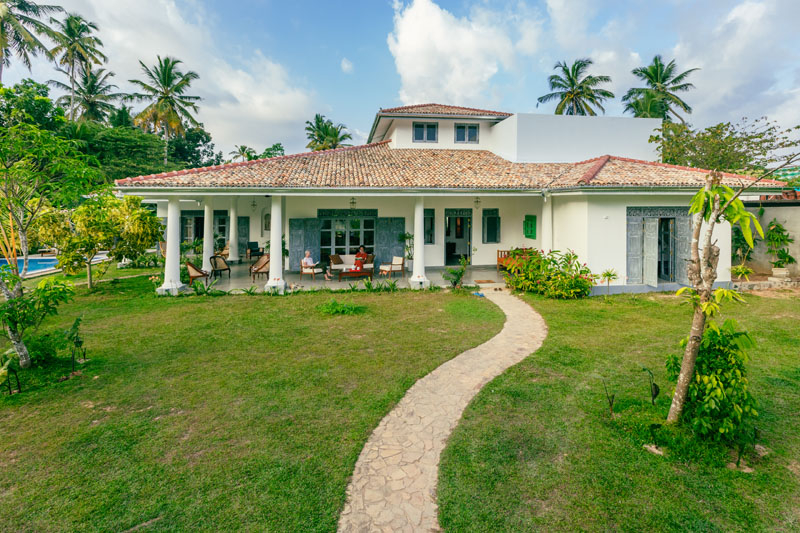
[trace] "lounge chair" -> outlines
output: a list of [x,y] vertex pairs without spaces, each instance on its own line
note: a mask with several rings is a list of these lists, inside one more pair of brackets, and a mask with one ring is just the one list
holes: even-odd
[[246,257],[248,259],[253,259],[262,257],[264,254],[264,248],[258,246],[258,242],[247,242]]
[[212,279],[216,277],[221,277],[222,273],[227,271],[230,279],[231,273],[230,267],[225,258],[219,255],[215,255],[210,258],[212,268],[211,277]]
[[403,278],[405,278],[405,267],[404,263],[405,259],[403,256],[394,256],[391,262],[386,263],[386,262],[380,264],[379,270],[379,274],[392,277],[394,272],[400,272]]
[[197,267],[193,264],[187,261],[186,264],[188,270],[189,276],[189,286],[191,286],[195,280],[200,279],[204,280],[204,283],[206,283],[209,277],[209,273]]
[[304,266],[301,260],[300,277],[302,282],[302,275],[310,275],[314,280],[317,273],[318,274],[323,274],[323,269],[318,267],[319,261],[312,266]]
[[270,267],[270,254],[262,254],[259,258],[254,264],[250,266],[250,273],[252,277],[254,283],[255,283],[257,275],[268,275]]

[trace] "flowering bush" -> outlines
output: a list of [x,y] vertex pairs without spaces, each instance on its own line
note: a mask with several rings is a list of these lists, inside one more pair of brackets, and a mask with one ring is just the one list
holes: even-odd
[[536,250],[513,250],[509,255],[509,259],[506,264],[507,271],[505,275],[506,285],[512,289],[544,295],[549,298],[560,299],[574,299],[586,297],[590,295],[596,277],[586,265],[579,262],[577,255],[571,251],[564,252],[554,251],[547,252]]

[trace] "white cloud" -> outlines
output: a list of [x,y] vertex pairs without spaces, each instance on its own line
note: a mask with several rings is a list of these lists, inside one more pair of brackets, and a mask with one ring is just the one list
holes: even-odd
[[342,72],[348,74],[352,73],[354,69],[354,65],[353,64],[350,60],[345,57],[343,57],[341,61],[340,65]]
[[[414,0],[408,5],[398,1],[394,3],[394,29],[386,39],[401,79],[399,99],[406,104],[436,101],[465,105],[486,105],[492,78],[503,69],[508,70],[513,67],[517,53],[534,53],[538,43],[537,27],[530,19],[519,16],[503,19],[500,13],[483,8],[474,8],[469,17],[458,18],[429,0]],[[519,38],[514,41],[511,34],[518,34]]]
[[[220,50],[218,39],[208,21],[209,17],[198,3],[190,2],[184,11],[174,0],[65,0],[60,4],[69,12],[77,12],[98,25],[109,61],[107,67],[116,73],[116,82],[122,90],[133,90],[127,80],[141,77],[139,59],[151,66],[158,55],[170,55],[182,59],[184,69],[197,71],[201,78],[193,83],[193,92],[203,98],[197,119],[212,133],[217,147],[227,153],[238,143],[259,148],[282,141],[288,152],[304,151],[303,120],[313,115],[314,94],[296,83],[283,66],[256,50],[245,57],[232,57],[229,51]],[[45,61],[37,60],[33,75],[39,82],[59,75]],[[17,64],[13,64],[8,77],[10,82],[31,75]]]

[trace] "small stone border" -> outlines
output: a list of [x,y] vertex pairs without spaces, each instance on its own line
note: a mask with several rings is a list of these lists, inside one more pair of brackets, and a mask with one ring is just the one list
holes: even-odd
[[503,329],[490,340],[451,359],[415,383],[397,405],[380,423],[369,438],[358,459],[347,492],[347,499],[337,527],[340,532],[360,532],[385,531],[390,532],[438,531],[436,489],[440,456],[448,438],[460,419],[464,409],[481,388],[508,368],[518,363],[540,347],[548,331],[543,318],[523,301],[505,291],[487,292],[485,296],[499,307],[507,316]]

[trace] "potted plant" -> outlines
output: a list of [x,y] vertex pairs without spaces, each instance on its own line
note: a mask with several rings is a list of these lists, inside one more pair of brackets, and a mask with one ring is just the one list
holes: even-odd
[[413,266],[414,238],[413,234],[406,232],[398,234],[398,240],[404,247],[405,263],[409,272],[413,270]]
[[795,241],[789,234],[785,227],[776,220],[778,219],[773,219],[768,225],[767,230],[764,235],[764,240],[766,244],[768,254],[775,259],[771,261],[773,277],[784,279],[788,277],[788,265],[797,263],[796,259],[789,254],[788,245]]

